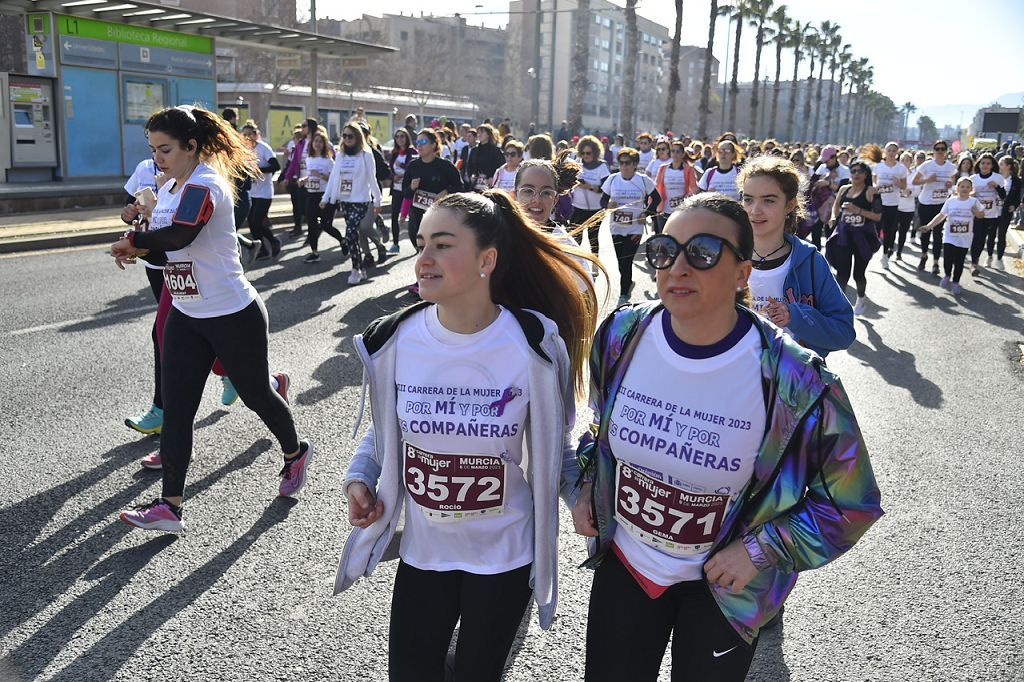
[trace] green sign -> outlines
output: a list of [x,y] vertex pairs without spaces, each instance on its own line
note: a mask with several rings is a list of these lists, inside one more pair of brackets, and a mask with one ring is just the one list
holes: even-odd
[[136,26],[119,24],[77,17],[58,15],[58,29],[60,34],[102,40],[187,51],[205,54],[213,54],[213,42],[211,38]]

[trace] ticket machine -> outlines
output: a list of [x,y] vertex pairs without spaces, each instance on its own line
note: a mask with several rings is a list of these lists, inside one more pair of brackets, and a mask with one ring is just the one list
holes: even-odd
[[7,77],[3,93],[7,111],[5,137],[9,139],[10,149],[10,166],[7,175],[8,182],[50,181],[58,164],[58,157],[54,99],[54,83],[52,79],[11,74]]

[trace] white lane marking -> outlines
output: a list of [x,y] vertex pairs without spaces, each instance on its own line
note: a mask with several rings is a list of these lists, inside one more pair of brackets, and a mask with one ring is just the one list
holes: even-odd
[[57,322],[20,329],[7,332],[8,336],[17,336],[79,324],[93,322],[98,322],[112,318],[126,316],[138,313],[154,310],[154,306],[150,305],[95,316]]

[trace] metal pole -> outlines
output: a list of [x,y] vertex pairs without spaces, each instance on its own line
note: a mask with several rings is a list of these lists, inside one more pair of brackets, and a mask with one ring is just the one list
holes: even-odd
[[[311,53],[311,107],[312,111],[310,117],[319,120],[318,75],[318,56],[315,46]],[[310,0],[311,26],[311,32],[317,34],[316,6],[316,0]]]

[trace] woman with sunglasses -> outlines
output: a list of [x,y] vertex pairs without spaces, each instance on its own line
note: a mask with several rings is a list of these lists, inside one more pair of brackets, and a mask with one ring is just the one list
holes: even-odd
[[881,264],[884,270],[889,270],[889,258],[892,253],[897,235],[899,220],[899,194],[906,188],[908,172],[906,167],[898,161],[899,147],[897,142],[889,141],[884,148],[884,157],[874,165],[874,184],[881,198],[882,206],[882,215],[881,226],[883,234],[883,252],[881,258]]
[[693,166],[693,159],[680,139],[671,143],[671,158],[669,162],[659,167],[654,177],[657,190],[662,198],[655,224],[655,234],[661,234],[670,214],[681,207],[685,199],[699,191],[697,176]]
[[540,628],[550,628],[557,601],[559,496],[572,508],[579,471],[571,440],[577,392],[583,392],[585,359],[596,323],[597,302],[592,283],[578,263],[532,225],[528,217],[507,193],[493,189],[483,194],[460,193],[440,198],[426,213],[417,237],[421,251],[414,263],[424,302],[374,322],[354,340],[370,390],[373,423],[355,452],[344,485],[352,531],[346,543],[337,575],[336,593],[375,570],[405,514],[391,604],[388,679],[403,682],[442,682],[452,632],[460,620],[454,679],[497,682],[531,597],[537,601]]
[[520,142],[511,139],[504,147],[505,164],[497,169],[491,182],[491,188],[502,189],[510,193],[514,192],[518,170],[522,161],[522,157],[524,150],[524,145]]
[[413,145],[405,128],[398,128],[394,134],[394,146],[391,153],[389,163],[392,175],[391,188],[391,238],[392,244],[387,251],[392,254],[400,253],[399,238],[401,221],[400,217],[403,200],[402,193],[402,187],[407,166],[417,155],[416,149]]
[[578,448],[583,484],[572,516],[577,532],[590,538],[588,567],[595,568],[587,623],[586,681],[655,681],[671,635],[673,678],[741,682],[749,668],[760,629],[779,611],[801,572],[822,566],[848,550],[881,515],[880,496],[853,410],[837,377],[813,354],[745,307],[755,235],[744,207],[718,193],[691,196],[669,220],[664,234],[651,237],[645,246],[648,263],[656,269],[659,300],[619,308],[600,326],[591,355],[591,405],[595,419]]
[[656,144],[655,149],[655,155],[645,168],[645,172],[651,179],[656,179],[659,171],[662,167],[671,163],[672,159],[670,152],[670,145],[668,139],[659,139]]
[[620,287],[619,306],[627,303],[633,287],[633,261],[645,229],[646,218],[661,203],[661,196],[650,178],[637,171],[641,156],[637,150],[627,147],[620,151],[618,157],[619,171],[610,175],[602,185],[602,207],[611,210],[611,232],[620,274]]
[[762,156],[749,161],[741,170],[739,180],[743,193],[743,205],[752,224],[754,239],[752,269],[749,280],[753,309],[790,333],[800,344],[812,349],[824,358],[829,352],[848,348],[856,338],[852,306],[837,283],[824,256],[809,243],[794,235],[798,222],[805,211],[805,179],[791,162],[776,157]]
[[881,247],[876,224],[881,220],[881,198],[871,184],[871,168],[865,161],[856,160],[850,164],[851,183],[840,187],[833,205],[830,226],[835,231],[825,244],[826,259],[836,271],[836,280],[843,293],[852,273],[857,291],[857,300],[854,306],[854,315],[863,315],[867,301],[866,292],[866,270],[872,254]]
[[[914,185],[921,185],[922,189],[918,199],[918,214],[920,226],[928,225],[938,215],[953,186],[953,178],[957,171],[953,163],[947,159],[948,147],[946,141],[940,140],[933,145],[934,158],[919,165],[912,181]],[[937,234],[933,236],[932,231],[920,231],[921,258],[917,268],[920,272],[925,270],[930,240],[932,244],[933,264],[932,274],[937,276],[939,272],[939,263],[942,250],[942,241]]]
[[737,184],[738,171],[737,166],[740,159],[737,143],[729,140],[722,140],[716,144],[715,149],[716,163],[706,168],[698,183],[699,189],[703,191],[722,193],[731,198],[738,201],[741,197]]
[[[603,159],[604,151],[601,142],[594,136],[587,135],[580,138],[576,148],[576,154],[579,159],[581,167],[577,181],[570,194],[573,208],[573,213],[569,221],[576,229],[580,229],[580,245],[583,245],[583,232],[586,232],[591,253],[595,255],[599,253],[599,223],[595,225],[590,223],[591,219],[601,211],[601,186],[612,173]],[[582,228],[585,224],[589,227]]]

